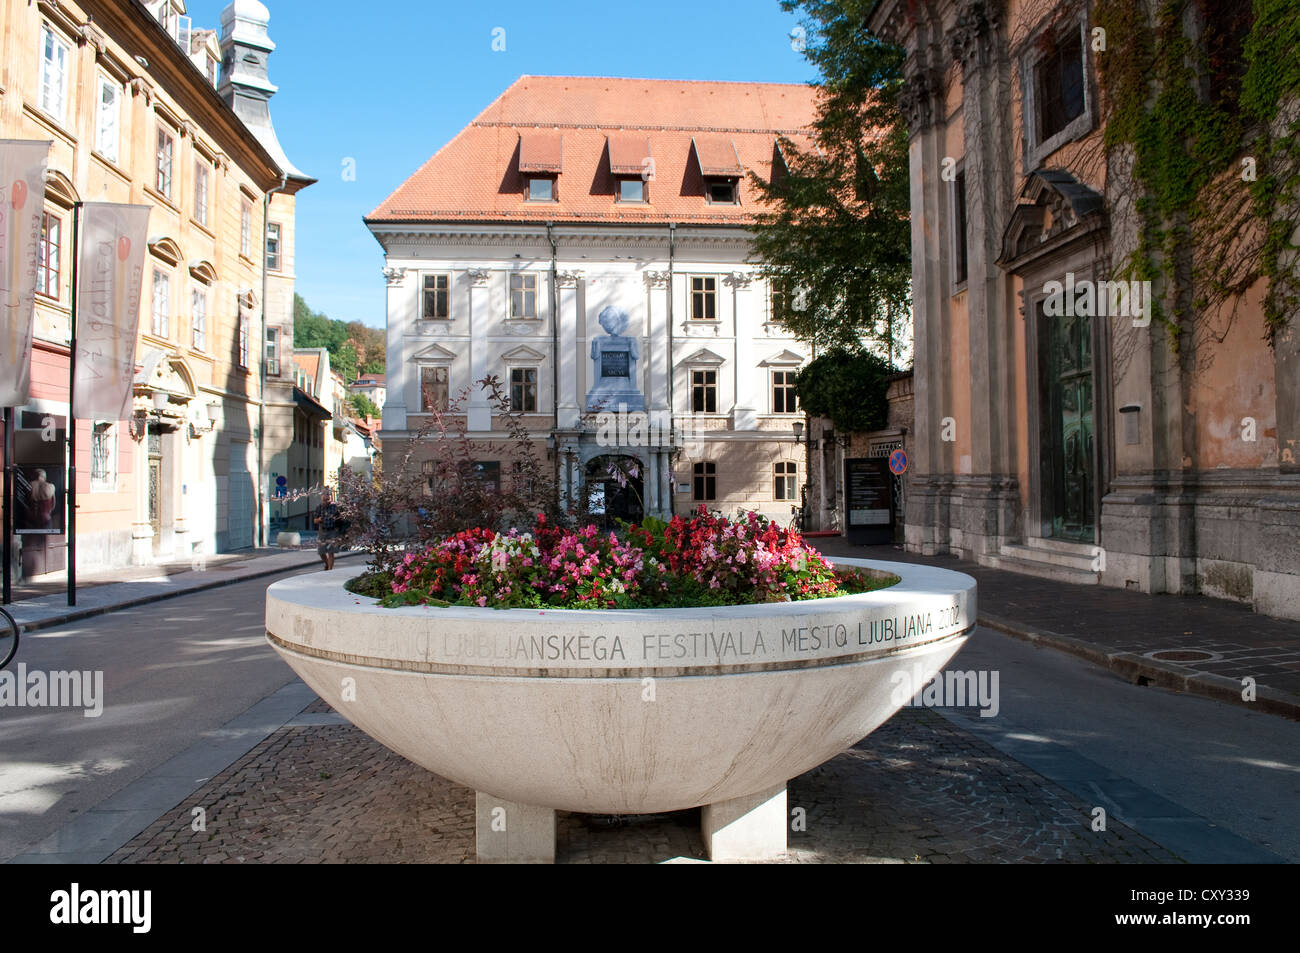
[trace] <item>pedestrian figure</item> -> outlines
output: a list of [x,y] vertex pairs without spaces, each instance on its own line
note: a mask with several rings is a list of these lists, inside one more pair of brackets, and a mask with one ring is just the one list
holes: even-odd
[[333,502],[330,488],[326,487],[322,490],[322,504],[314,521],[318,528],[318,553],[328,571],[334,568],[335,555],[339,550],[340,538],[348,527],[347,521],[343,520],[339,506]]

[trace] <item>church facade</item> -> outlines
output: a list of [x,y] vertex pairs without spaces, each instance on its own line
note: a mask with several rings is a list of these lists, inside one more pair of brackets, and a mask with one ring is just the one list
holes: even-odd
[[467,435],[483,444],[481,471],[488,480],[510,479],[510,450],[501,416],[477,381],[494,375],[512,409],[522,412],[543,459],[551,460],[566,499],[615,516],[684,513],[700,506],[727,513],[751,508],[788,524],[805,491],[807,447],[799,438],[805,418],[793,395],[793,375],[814,356],[780,324],[781,298],[773,295],[752,261],[748,229],[761,205],[747,176],[780,174],[779,136],[800,137],[814,115],[813,90],[800,86],[523,76],[365,219],[387,256],[387,391],[381,435],[386,459],[397,460],[417,438],[416,460],[432,460],[440,451],[435,438],[417,436],[439,410],[462,412]]
[[[993,566],[1075,582],[1152,592],[1199,593],[1236,600],[1269,614],[1300,619],[1300,328],[1294,315],[1270,345],[1265,339],[1265,279],[1180,325],[1178,348],[1152,308],[1207,296],[1206,285],[1185,281],[1133,281],[1126,268],[1141,240],[1143,187],[1122,150],[1108,149],[1101,70],[1108,42],[1094,3],[1059,0],[950,0],[920,5],[884,0],[872,8],[865,28],[907,50],[902,103],[910,126],[914,315],[914,416],[906,509],[907,549],[925,554],[952,553]],[[1191,49],[1242,37],[1250,5],[1223,4],[1200,9],[1181,26]],[[1244,187],[1234,169],[1216,184],[1226,195]]]

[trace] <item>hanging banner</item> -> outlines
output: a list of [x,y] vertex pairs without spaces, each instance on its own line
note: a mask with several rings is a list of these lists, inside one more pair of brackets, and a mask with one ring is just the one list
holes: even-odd
[[145,250],[147,243],[150,206],[103,203],[86,203],[82,205],[78,268],[76,364],[73,403],[78,418],[114,421],[130,417]]
[[18,407],[29,400],[31,356],[35,313],[35,293],[40,249],[46,166],[51,142],[0,139],[0,407]]

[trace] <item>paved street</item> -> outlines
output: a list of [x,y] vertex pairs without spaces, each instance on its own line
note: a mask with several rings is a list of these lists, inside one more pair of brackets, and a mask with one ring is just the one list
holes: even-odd
[[[35,633],[23,640],[21,660],[32,669],[103,669],[106,703],[99,719],[68,709],[0,709],[0,859],[229,862],[397,860],[459,862],[473,859],[471,792],[403,761],[327,710],[270,650],[262,635],[263,592],[271,577],[191,594]],[[808,830],[791,832],[791,861],[1056,862],[1300,859],[1300,819],[1290,807],[1300,792],[1300,723],[1230,704],[1135,684],[1080,659],[981,628],[949,668],[999,672],[998,716],[982,719],[976,711],[906,709],[857,747],[790,784],[790,806],[804,808]],[[661,817],[620,819],[563,815],[559,859],[570,862],[645,861],[701,856],[697,811]],[[1092,831],[1093,809],[1107,809],[1107,831]],[[204,809],[204,831],[193,831],[194,807]]]
[[264,592],[272,576],[119,611],[24,635],[17,660],[32,670],[102,670],[105,700],[102,716],[87,718],[79,708],[0,708],[0,860],[7,860],[56,831],[59,827],[195,743],[214,738],[220,727],[296,677],[266,644],[264,634]]

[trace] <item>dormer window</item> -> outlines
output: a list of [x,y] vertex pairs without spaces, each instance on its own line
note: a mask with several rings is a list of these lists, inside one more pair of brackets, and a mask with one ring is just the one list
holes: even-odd
[[731,179],[709,179],[707,183],[708,199],[711,204],[737,204],[737,180]]
[[703,182],[707,201],[711,204],[738,204],[738,180],[745,174],[734,141],[730,137],[712,136],[692,137],[692,148]]
[[622,202],[645,203],[645,182],[639,178],[626,178],[619,180],[618,200]]
[[610,172],[616,183],[616,200],[621,203],[646,203],[647,199],[647,182],[654,179],[654,161],[651,154],[649,141],[645,136],[615,135],[607,137],[607,149]]
[[524,180],[526,201],[556,201],[556,182],[562,170],[563,143],[562,134],[557,130],[525,130],[520,133],[519,156],[519,171]]
[[526,194],[529,201],[555,201],[555,178],[536,176],[527,178],[527,190]]

